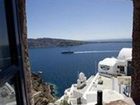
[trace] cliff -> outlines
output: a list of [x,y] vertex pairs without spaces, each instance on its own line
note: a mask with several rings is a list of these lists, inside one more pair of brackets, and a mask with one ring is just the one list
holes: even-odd
[[52,86],[44,82],[43,81],[42,79],[38,74],[32,73],[32,80],[33,90],[32,88],[33,92],[34,104],[37,105],[46,105],[51,102],[54,102],[55,100],[54,96],[53,95],[52,96],[53,92],[52,88],[53,90]]

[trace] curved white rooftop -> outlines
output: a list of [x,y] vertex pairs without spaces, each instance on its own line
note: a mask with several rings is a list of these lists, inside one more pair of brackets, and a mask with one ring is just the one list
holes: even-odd
[[131,60],[132,58],[132,48],[122,48],[120,52],[119,53],[117,58],[121,60]]
[[85,81],[86,79],[86,77],[84,73],[82,72],[80,72],[79,77],[80,82],[81,81]]
[[81,73],[80,71],[79,78],[81,78],[85,77],[85,75],[82,71]]
[[111,58],[106,58],[98,63],[101,65],[105,65],[114,66],[116,64],[117,60],[117,59],[113,57]]

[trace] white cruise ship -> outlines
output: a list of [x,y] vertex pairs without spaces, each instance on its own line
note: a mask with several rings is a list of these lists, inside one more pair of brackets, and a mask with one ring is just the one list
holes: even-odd
[[[131,75],[130,77],[131,71],[131,67],[132,53],[132,49],[130,48],[123,48],[119,53],[117,58],[111,57],[113,58],[106,58],[99,62],[98,65],[98,73],[94,76],[93,74],[88,80],[84,73],[80,73],[76,84],[72,84],[70,88],[66,89],[63,96],[58,100],[54,103],[57,105],[102,105],[112,102],[112,101],[123,100],[131,99]],[[101,93],[99,95],[98,97],[97,93]],[[101,100],[100,104],[97,102]],[[133,105],[135,105],[134,102]]]

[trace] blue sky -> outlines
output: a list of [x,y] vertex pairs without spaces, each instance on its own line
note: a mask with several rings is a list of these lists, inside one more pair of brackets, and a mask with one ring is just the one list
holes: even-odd
[[28,37],[31,38],[49,37],[54,38],[72,39],[79,40],[88,40],[109,39],[131,38],[132,32],[132,22],[133,14],[132,1],[130,0],[27,0],[27,5],[26,12],[27,10],[28,33]]

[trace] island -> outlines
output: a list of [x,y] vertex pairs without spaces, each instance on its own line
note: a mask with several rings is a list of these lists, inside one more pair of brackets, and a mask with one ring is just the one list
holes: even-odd
[[29,48],[41,48],[56,47],[63,47],[72,46],[81,45],[89,42],[86,41],[84,41],[74,40],[62,39],[48,38],[36,38],[38,39],[29,38],[28,41]]
[[52,38],[39,38],[33,39],[35,38],[29,38],[28,41],[29,48],[42,48],[57,47],[61,47],[76,46],[85,44],[96,43],[115,43],[113,42],[120,43],[128,43],[132,42],[132,39],[113,39],[99,40],[93,40],[87,41],[89,40],[84,41],[78,40],[62,39]]

